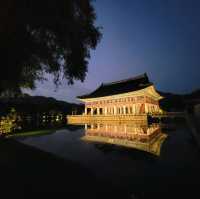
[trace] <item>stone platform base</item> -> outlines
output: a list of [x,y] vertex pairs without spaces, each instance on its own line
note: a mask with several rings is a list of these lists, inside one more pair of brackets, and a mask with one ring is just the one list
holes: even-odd
[[116,123],[124,123],[129,122],[127,123],[133,122],[135,123],[147,125],[148,123],[148,118],[146,114],[142,114],[142,115],[106,115],[68,115],[67,118],[67,123],[70,124],[82,124],[99,123]]

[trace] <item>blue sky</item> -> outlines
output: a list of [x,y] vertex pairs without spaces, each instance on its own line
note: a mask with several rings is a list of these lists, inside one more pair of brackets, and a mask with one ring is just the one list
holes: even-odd
[[49,96],[66,101],[70,101],[77,102],[75,96],[90,92],[103,82],[107,82],[131,77],[146,72],[151,80],[155,85],[158,90],[169,92],[184,93],[200,88],[200,1],[196,0],[125,0],[97,0],[93,3],[97,14],[97,19],[96,24],[103,27],[103,37],[96,50],[91,52],[91,58],[89,62],[89,70],[86,78],[85,83],[77,82],[72,86],[68,86],[64,81],[62,86],[56,92],[50,76],[46,83],[38,83],[36,91],[27,91],[33,95],[42,95]]

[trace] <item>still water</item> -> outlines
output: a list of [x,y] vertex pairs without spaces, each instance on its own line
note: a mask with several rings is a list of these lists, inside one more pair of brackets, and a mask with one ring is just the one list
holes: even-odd
[[168,126],[150,125],[152,126],[143,126],[131,124],[90,124],[79,128],[75,127],[66,127],[66,129],[58,130],[52,134],[35,137],[30,137],[16,138],[21,142],[51,153],[63,158],[77,162],[92,171],[99,179],[104,180],[121,189],[140,194],[145,198],[149,198],[144,194],[157,193],[165,193],[171,194],[175,191],[179,192],[181,190],[185,191],[190,194],[194,192],[198,186],[200,165],[199,154],[196,144],[192,137],[188,128],[183,124],[175,124]]

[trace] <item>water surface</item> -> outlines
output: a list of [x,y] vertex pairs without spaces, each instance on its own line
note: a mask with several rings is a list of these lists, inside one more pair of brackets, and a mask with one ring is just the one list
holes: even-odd
[[111,144],[107,144],[95,142],[89,142],[82,139],[88,131],[82,128],[70,130],[69,128],[58,130],[52,134],[36,137],[30,137],[18,138],[19,141],[24,143],[54,154],[60,157],[77,162],[91,170],[98,178],[107,181],[120,188],[122,188],[141,197],[148,198],[152,192],[158,196],[164,192],[170,195],[175,191],[178,193],[187,191],[192,194],[198,185],[200,164],[199,157],[199,152],[187,126],[179,124],[172,128],[166,128],[162,129],[162,133],[168,135],[161,145],[159,155],[155,155],[151,153],[132,148],[128,148]]

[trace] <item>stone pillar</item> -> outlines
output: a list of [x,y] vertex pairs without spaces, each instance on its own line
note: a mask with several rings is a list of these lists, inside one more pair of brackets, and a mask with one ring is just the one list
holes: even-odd
[[85,130],[87,130],[87,124],[85,124]]
[[124,133],[127,133],[127,127],[125,123],[124,128]]
[[85,115],[87,115],[87,107],[85,107]]

